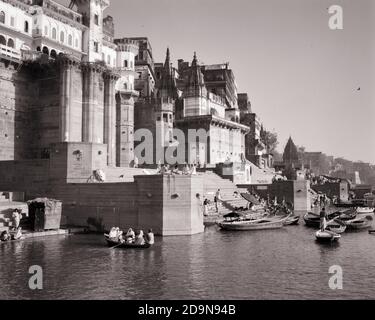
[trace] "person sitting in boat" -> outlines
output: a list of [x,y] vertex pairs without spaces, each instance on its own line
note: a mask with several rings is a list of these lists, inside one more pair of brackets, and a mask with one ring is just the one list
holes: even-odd
[[147,234],[146,235],[146,242],[151,245],[154,244],[154,234],[152,230],[153,229],[149,229]]
[[22,235],[22,231],[21,227],[18,227],[12,235],[12,239],[15,240],[21,239]]
[[7,241],[11,240],[11,236],[8,230],[6,230],[2,232],[0,236],[0,241]]
[[116,227],[112,227],[109,233],[109,238],[116,238],[117,236],[117,231]]
[[135,239],[135,233],[132,228],[129,228],[125,236],[126,242],[129,243],[133,243]]
[[325,207],[323,207],[320,213],[320,227],[321,231],[325,231],[325,230],[327,226],[327,214],[325,210]]
[[135,242],[133,242],[137,245],[144,245],[145,243],[144,235],[143,230],[140,230],[138,234],[135,239]]

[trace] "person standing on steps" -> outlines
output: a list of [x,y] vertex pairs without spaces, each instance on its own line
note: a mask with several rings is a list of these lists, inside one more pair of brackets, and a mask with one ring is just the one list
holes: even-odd
[[221,201],[222,201],[221,192],[219,188],[217,191],[214,199],[215,203],[216,212],[218,213],[218,206]]

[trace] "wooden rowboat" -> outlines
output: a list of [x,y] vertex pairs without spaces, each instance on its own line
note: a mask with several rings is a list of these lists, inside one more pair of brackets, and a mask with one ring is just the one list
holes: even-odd
[[334,219],[327,223],[327,225],[326,230],[331,231],[337,234],[339,234],[344,233],[347,227],[347,226],[344,222],[339,219]]
[[338,241],[341,237],[342,236],[336,233],[327,230],[323,231],[320,230],[316,232],[315,237],[316,235],[316,240],[320,242],[331,242]]
[[284,223],[290,216],[290,215],[285,218],[270,217],[252,220],[251,219],[247,220],[225,221],[218,222],[219,227],[224,230],[235,231],[248,231],[257,230],[276,229],[284,227]]
[[297,225],[299,221],[300,218],[301,217],[292,215],[284,221],[284,224],[285,226],[290,225]]
[[346,221],[345,220],[345,225],[346,223],[348,229],[354,230],[358,230],[365,229],[371,227],[373,221],[373,217],[371,216],[365,216],[363,217],[358,217],[354,219]]
[[122,248],[127,249],[131,248],[138,249],[145,249],[151,247],[151,245],[147,243],[146,243],[142,245],[131,243],[119,243],[118,241],[110,239],[108,234],[104,234],[104,236],[108,246],[111,247]]

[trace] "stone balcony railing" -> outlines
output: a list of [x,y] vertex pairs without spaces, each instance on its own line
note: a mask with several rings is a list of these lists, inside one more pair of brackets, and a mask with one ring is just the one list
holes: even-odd
[[14,59],[20,60],[21,58],[21,51],[4,45],[0,45],[0,53],[3,57],[4,56]]

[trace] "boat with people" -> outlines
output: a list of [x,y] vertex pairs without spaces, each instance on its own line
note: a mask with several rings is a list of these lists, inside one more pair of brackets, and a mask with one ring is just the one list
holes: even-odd
[[126,248],[124,249],[132,248],[143,249],[150,248],[152,244],[146,243],[143,244],[129,243],[117,241],[111,238],[110,238],[108,234],[104,234],[104,236],[108,246],[112,248],[116,247],[117,248]]
[[320,242],[333,242],[338,241],[341,237],[341,235],[331,231],[327,230],[323,230],[325,231],[320,230],[315,233],[316,240]]
[[109,233],[105,233],[104,236],[108,246],[112,248],[140,248],[138,249],[148,248],[154,244],[154,235],[151,228],[149,229],[147,234],[143,234],[143,230],[139,230],[136,234],[131,227],[128,230],[125,235],[121,229],[117,227],[112,227]]
[[276,216],[272,217],[268,216],[260,218],[250,219],[252,218],[243,218],[227,220],[216,222],[221,229],[231,231],[248,231],[255,230],[278,229],[284,227],[284,222],[291,216],[289,215],[286,217],[281,218]]

